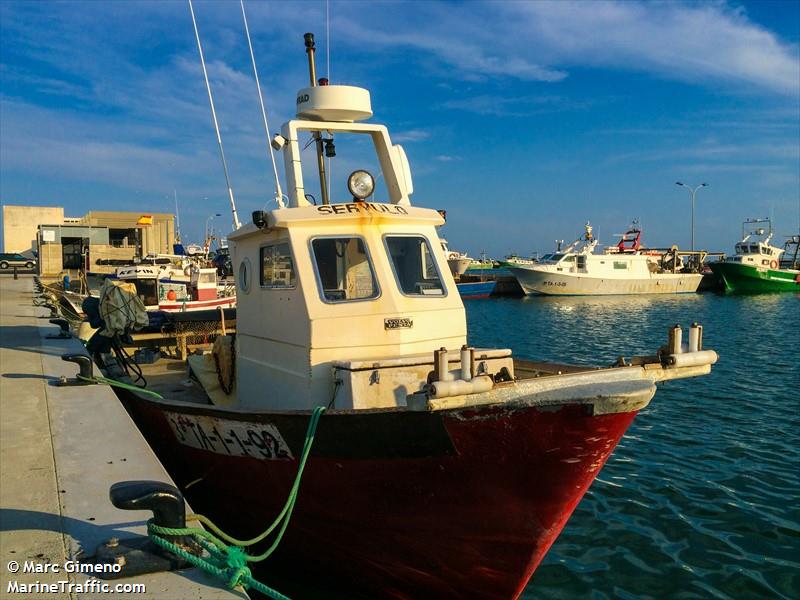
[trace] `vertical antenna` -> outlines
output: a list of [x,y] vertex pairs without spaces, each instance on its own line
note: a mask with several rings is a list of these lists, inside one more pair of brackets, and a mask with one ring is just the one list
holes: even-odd
[[[328,81],[330,82],[330,21],[329,0],[325,0],[326,16],[326,72]],[[331,158],[327,158],[327,177],[328,175],[327,185],[329,191],[331,187],[332,177],[332,169]]]
[[228,191],[232,213],[234,229],[239,229],[241,225],[238,218],[233,192],[231,186],[218,123],[208,76],[198,29],[193,9],[192,0],[188,0],[199,52],[210,104],[211,111],[218,142],[219,149]]
[[[324,205],[330,204],[328,192],[327,178],[325,172],[325,163],[322,138],[319,131],[313,131],[312,136],[316,143],[316,150],[318,167],[321,191],[322,201]],[[311,87],[317,87],[315,59],[315,42],[313,33],[304,33],[304,41],[308,58],[310,81]]]
[[326,10],[326,55],[327,77],[330,82],[330,19],[329,4],[329,0],[326,0],[325,4]]
[[243,0],[240,1],[245,30],[249,48],[254,75],[257,87],[266,136],[266,141],[272,164],[276,187],[275,199],[279,208],[283,208],[284,206],[274,153],[270,140],[270,134],[267,116],[261,88],[252,44],[247,20]]

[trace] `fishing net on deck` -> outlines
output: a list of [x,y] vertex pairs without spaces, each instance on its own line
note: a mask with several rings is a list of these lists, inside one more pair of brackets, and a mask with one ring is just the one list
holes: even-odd
[[[178,321],[174,322],[175,331],[176,337],[185,339],[187,346],[213,345],[216,339],[222,335],[222,323],[218,320],[202,320],[198,321]],[[231,325],[229,321],[226,325],[229,329]]]

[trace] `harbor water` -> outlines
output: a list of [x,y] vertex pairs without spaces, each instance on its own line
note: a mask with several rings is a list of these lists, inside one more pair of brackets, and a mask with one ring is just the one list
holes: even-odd
[[522,597],[527,599],[682,598],[800,598],[800,468],[800,296],[793,294],[738,296],[691,294],[678,296],[536,297],[465,301],[471,345],[511,347],[516,356],[563,362],[608,365],[621,355],[652,354],[666,339],[668,325],[703,323],[705,347],[717,350],[721,358],[709,377],[663,383],[650,405],[640,413],[536,572]]

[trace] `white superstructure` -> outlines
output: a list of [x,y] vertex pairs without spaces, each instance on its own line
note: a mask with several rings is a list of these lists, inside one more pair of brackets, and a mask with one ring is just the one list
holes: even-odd
[[769,224],[768,230],[760,227],[744,235],[741,241],[735,245],[735,256],[725,257],[724,262],[739,263],[755,267],[776,269],[780,268],[781,257],[784,253],[785,249],[772,245],[773,231],[770,219],[753,219],[745,222],[744,226],[753,223],[761,223],[765,222]]
[[[436,228],[445,223],[437,210],[411,206],[409,195],[413,192],[410,170],[403,149],[391,141],[385,125],[342,121],[366,117],[369,96],[365,90],[336,90],[334,85],[327,90],[301,90],[298,95],[298,119],[287,122],[275,144],[283,150],[288,196],[285,207],[253,213],[253,221],[228,235],[237,286],[236,370],[238,403],[243,407],[266,406],[277,410],[301,409],[332,402],[339,408],[371,408],[406,405],[406,398],[425,386],[434,350],[449,348],[454,359],[467,340],[464,308]],[[312,205],[306,198],[306,185],[301,165],[303,145],[317,133],[325,143],[357,137],[371,143],[375,153],[366,169],[332,181],[329,204]],[[509,350],[487,350],[485,364],[495,372],[503,367],[514,373]],[[382,198],[373,198],[376,169],[382,178]]]
[[626,232],[617,246],[607,248],[603,254],[594,253],[599,241],[593,236],[591,225],[587,224],[583,236],[562,250],[544,256],[538,264],[511,266],[506,267],[517,279],[525,294],[566,295],[602,295],[670,293],[694,293],[702,280],[702,274],[681,272],[682,262],[676,251],[650,253],[639,247],[640,230],[633,228]]

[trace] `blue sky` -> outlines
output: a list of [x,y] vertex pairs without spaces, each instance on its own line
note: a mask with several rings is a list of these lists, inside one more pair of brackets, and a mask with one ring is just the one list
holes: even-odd
[[[730,252],[745,218],[773,215],[779,236],[798,232],[800,216],[800,1],[772,2],[390,2],[330,2],[330,82],[369,87],[375,116],[406,149],[414,175],[414,204],[448,210],[445,234],[453,248],[498,256],[549,250],[556,238],[574,239],[587,219],[595,224],[602,242],[610,243],[634,216],[641,219],[649,245],[690,244],[689,193],[674,181],[711,184],[697,195],[697,246]],[[187,3],[183,2],[4,2],[0,4],[0,200],[5,204],[63,205],[71,217],[97,208],[171,213],[173,188],[177,191],[184,239],[199,239],[207,216],[219,211],[218,227],[229,224],[226,193]],[[196,1],[195,6],[240,216],[263,207],[274,188],[238,2]],[[326,75],[325,1],[251,2],[245,4],[273,132],[292,115],[296,91],[308,84],[302,33],[312,31],[317,34],[319,75]]]

